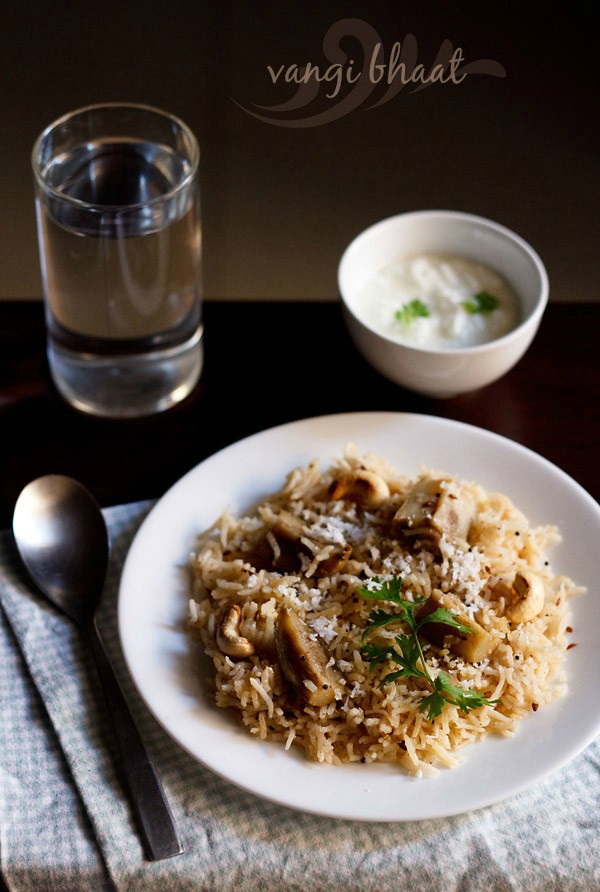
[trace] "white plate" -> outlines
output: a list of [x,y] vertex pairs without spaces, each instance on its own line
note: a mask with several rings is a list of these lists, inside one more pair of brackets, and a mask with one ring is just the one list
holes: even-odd
[[[333,817],[370,821],[402,821],[446,816],[489,805],[525,789],[561,767],[591,742],[600,730],[600,611],[597,606],[598,546],[600,539],[600,509],[594,500],[567,475],[545,459],[510,440],[472,426],[433,417],[395,413],[351,413],[297,421],[252,436],[217,453],[186,474],[153,508],[134,539],[124,566],[119,597],[119,628],[126,661],[142,698],[168,733],[197,760],[230,782],[271,801],[300,810]],[[324,766],[307,761],[300,750],[285,751],[280,744],[256,741],[224,711],[213,705],[210,689],[210,668],[184,630],[188,600],[186,565],[197,534],[214,522],[226,505],[235,513],[244,512],[259,499],[279,489],[288,470],[315,457],[326,465],[352,441],[360,451],[375,451],[405,473],[416,474],[421,464],[476,481],[487,489],[505,492],[534,524],[558,524],[565,538],[550,556],[554,570],[571,576],[589,590],[572,604],[574,637],[578,645],[566,654],[569,695],[525,718],[515,738],[490,738],[463,751],[464,763],[431,779],[411,779],[390,765]]]

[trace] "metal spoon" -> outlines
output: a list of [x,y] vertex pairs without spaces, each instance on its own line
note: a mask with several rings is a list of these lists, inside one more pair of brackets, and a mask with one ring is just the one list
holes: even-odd
[[33,580],[50,601],[78,624],[90,645],[117,739],[133,807],[139,821],[140,832],[148,858],[154,861],[174,856],[183,852],[163,789],[134,722],[97,630],[95,617],[107,570],[109,551],[108,534],[101,511],[90,493],[77,481],[61,475],[49,475],[34,480],[23,489],[15,505],[13,520],[13,531],[18,551]]

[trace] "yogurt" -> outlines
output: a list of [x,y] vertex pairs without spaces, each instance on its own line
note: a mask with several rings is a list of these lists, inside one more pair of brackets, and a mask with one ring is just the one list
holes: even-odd
[[506,280],[491,268],[461,256],[425,253],[399,259],[379,270],[355,296],[354,310],[364,323],[379,333],[392,339],[419,347],[448,349],[478,345],[500,337],[516,326],[520,320],[518,298]]

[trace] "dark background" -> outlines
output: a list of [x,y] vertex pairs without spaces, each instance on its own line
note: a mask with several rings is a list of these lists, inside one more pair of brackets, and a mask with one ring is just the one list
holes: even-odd
[[[385,216],[419,208],[451,208],[488,216],[517,231],[537,249],[549,270],[552,301],[599,301],[596,266],[598,217],[596,46],[590,3],[493,2],[422,0],[418,2],[226,2],[209,4],[200,0],[78,2],[74,4],[42,3],[4,9],[0,42],[0,95],[3,110],[0,223],[0,298],[41,297],[29,156],[35,136],[54,118],[78,106],[101,101],[135,101],[163,107],[184,118],[200,140],[205,260],[204,289],[207,299],[336,299],[336,263],[346,244],[363,228]],[[506,78],[472,75],[459,85],[435,85],[415,94],[406,89],[375,109],[365,105],[338,120],[313,128],[284,128],[256,120],[237,105],[272,105],[292,97],[292,85],[273,85],[266,66],[314,63],[326,67],[322,41],[330,25],[347,18],[361,18],[379,33],[387,57],[394,42],[411,32],[418,41],[419,60],[430,67],[443,39],[461,47],[467,62],[488,57],[505,66]],[[341,44],[352,59],[361,50],[350,37]],[[323,110],[336,101],[324,99],[323,92],[314,107]]]

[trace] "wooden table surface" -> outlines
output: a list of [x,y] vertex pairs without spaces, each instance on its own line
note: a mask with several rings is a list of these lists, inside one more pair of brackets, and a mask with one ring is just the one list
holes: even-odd
[[209,302],[205,303],[205,367],[198,389],[180,407],[152,418],[133,421],[107,421],[86,416],[68,407],[54,391],[46,364],[43,306],[38,302],[0,302],[0,527],[9,527],[17,494],[28,481],[45,473],[62,473],[75,477],[88,487],[102,506],[158,497],[180,476],[210,454],[244,436],[281,423],[309,416],[351,411],[407,411],[455,419],[494,431],[529,447],[562,468],[596,498],[600,498],[599,450],[600,436],[600,349],[595,338],[600,325],[600,305],[549,304],[535,340],[522,360],[499,381],[479,391],[447,400],[428,399],[395,386],[376,372],[358,354],[345,329],[338,303]]

